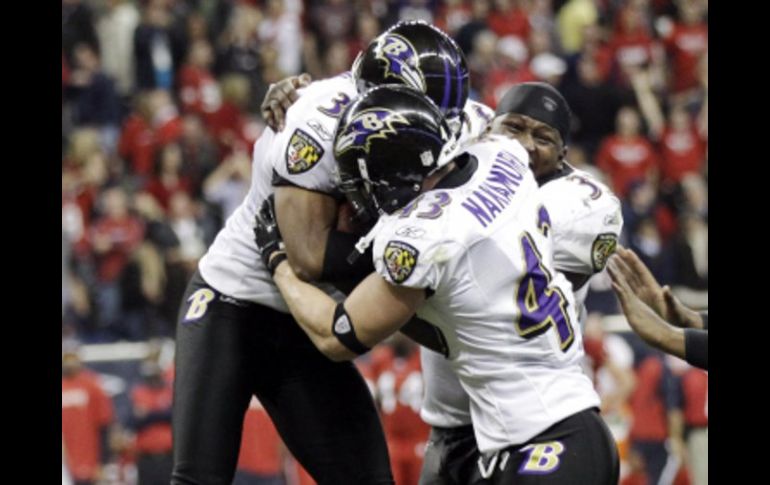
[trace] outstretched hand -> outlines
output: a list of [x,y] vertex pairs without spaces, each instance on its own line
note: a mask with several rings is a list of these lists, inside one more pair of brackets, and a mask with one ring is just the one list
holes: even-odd
[[661,287],[650,271],[633,251],[622,247],[618,247],[615,254],[616,273],[622,275],[630,290],[659,316],[666,321],[677,326],[687,328],[703,328],[703,323],[699,314],[683,305],[673,294],[668,285]]
[[683,331],[670,325],[650,306],[644,301],[631,282],[633,275],[628,274],[628,266],[624,267],[622,256],[617,253],[610,257],[607,267],[612,281],[613,289],[617,296],[627,320],[632,329],[646,342],[655,347],[678,356],[684,359],[684,342]]
[[255,217],[255,224],[254,228],[255,242],[261,253],[261,259],[272,275],[279,263],[287,258],[283,241],[282,240],[275,216],[274,201],[274,195],[271,194],[263,203],[259,211]]
[[297,89],[308,86],[312,80],[310,74],[304,73],[298,76],[291,76],[270,85],[260,108],[262,116],[265,120],[269,127],[275,131],[281,131],[285,126],[285,115],[289,108],[298,98]]

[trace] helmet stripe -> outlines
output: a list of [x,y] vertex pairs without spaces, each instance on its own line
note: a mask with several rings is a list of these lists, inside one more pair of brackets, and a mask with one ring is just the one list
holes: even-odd
[[448,107],[451,89],[450,69],[449,64],[445,56],[442,58],[444,65],[444,91],[442,100],[440,108],[441,108],[442,112],[446,111]]
[[462,99],[463,89],[463,77],[461,69],[462,63],[460,62],[461,58],[457,58],[455,64],[456,73],[457,81],[456,102],[456,106],[461,112],[463,107]]

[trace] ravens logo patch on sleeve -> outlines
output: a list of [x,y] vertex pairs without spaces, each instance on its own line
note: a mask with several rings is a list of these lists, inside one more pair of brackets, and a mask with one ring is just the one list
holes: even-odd
[[390,276],[395,283],[401,283],[407,280],[412,273],[416,265],[419,252],[417,249],[410,245],[400,241],[389,241],[385,248],[383,258],[388,272]]
[[616,250],[618,239],[616,234],[610,233],[604,233],[597,236],[592,245],[591,254],[593,267],[595,272],[599,272],[603,270],[606,265],[609,258]]
[[311,169],[322,158],[324,151],[321,145],[307,133],[300,129],[296,129],[292,135],[287,149],[286,156],[287,169],[290,174],[297,174],[305,172]]

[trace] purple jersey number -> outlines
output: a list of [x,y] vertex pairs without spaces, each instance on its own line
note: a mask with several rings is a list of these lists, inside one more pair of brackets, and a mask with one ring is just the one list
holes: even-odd
[[553,326],[557,330],[561,350],[566,352],[574,341],[574,332],[566,311],[568,303],[562,292],[557,288],[550,286],[551,276],[547,269],[542,265],[542,258],[529,234],[525,232],[521,239],[526,265],[527,272],[520,282],[516,291],[516,301],[522,317],[516,324],[516,329],[521,336],[528,339],[541,335]]

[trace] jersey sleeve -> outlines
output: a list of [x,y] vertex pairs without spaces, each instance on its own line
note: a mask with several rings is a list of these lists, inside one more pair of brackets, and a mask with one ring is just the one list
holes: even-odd
[[544,198],[544,202],[552,219],[554,239],[554,261],[556,268],[562,271],[588,275],[600,272],[605,268],[607,261],[616,248],[623,224],[620,202],[609,190],[594,180],[590,180],[590,185],[579,178],[566,177],[560,184],[546,185],[549,190]]
[[335,78],[315,83],[298,91],[299,98],[287,111],[285,128],[275,136],[275,142],[272,147],[271,159],[273,164],[273,185],[293,185],[306,189],[331,194],[336,193],[336,162],[333,155],[333,138],[338,118],[344,109],[353,99],[355,91],[351,82]]
[[422,221],[414,218],[398,219],[398,215],[393,215],[376,237],[374,242],[373,257],[376,272],[391,284],[413,288],[429,289],[435,291],[446,274],[448,264],[460,248],[458,243],[445,235],[443,221]]

